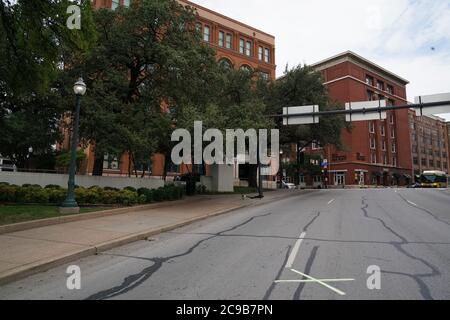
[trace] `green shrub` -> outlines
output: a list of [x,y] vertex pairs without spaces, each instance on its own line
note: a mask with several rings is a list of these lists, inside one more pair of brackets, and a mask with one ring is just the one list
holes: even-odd
[[30,188],[25,188],[24,192],[22,194],[22,201],[25,203],[48,203],[49,201],[49,195],[45,189],[40,188],[28,187]]
[[0,201],[3,202],[15,202],[17,201],[17,197],[16,194],[19,187],[12,185],[0,185]]
[[5,182],[0,182],[0,186],[7,185],[11,185],[9,183]]
[[101,200],[103,204],[115,204],[117,203],[118,195],[118,191],[112,190],[107,190],[105,189],[102,194],[102,200]]
[[49,197],[49,202],[55,204],[61,204],[65,199],[67,195],[67,190],[62,188],[56,189],[48,188],[50,189],[46,190],[47,193]]
[[64,189],[58,185],[48,184],[50,185],[46,185],[45,188],[46,189]]
[[136,188],[128,186],[129,187],[125,187],[124,190],[132,191],[133,192],[137,192]]
[[118,196],[118,202],[121,204],[128,206],[136,204],[138,201],[138,197],[137,193],[129,190],[124,189],[124,190],[119,191]]

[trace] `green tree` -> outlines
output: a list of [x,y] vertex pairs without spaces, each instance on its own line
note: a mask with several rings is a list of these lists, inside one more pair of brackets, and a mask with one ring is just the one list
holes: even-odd
[[94,12],[94,18],[98,36],[96,44],[91,51],[81,57],[77,56],[68,57],[70,67],[63,80],[66,84],[78,74],[84,74],[89,90],[83,101],[81,120],[81,135],[85,141],[94,144],[96,162],[94,174],[101,175],[104,153],[111,153],[119,155],[124,152],[129,154],[135,168],[148,163],[151,154],[158,152],[168,152],[172,120],[171,114],[165,112],[164,105],[176,110],[189,103],[202,104],[209,98],[205,88],[215,64],[214,52],[203,43],[195,30],[195,15],[193,11],[180,5],[174,0],[163,0],[159,1],[144,0],[133,2],[130,8],[121,7],[114,11],[104,9]]
[[[66,50],[79,53],[88,50],[91,43],[95,38],[95,34],[92,23],[90,1],[85,1],[80,5],[82,17],[82,30],[69,30],[66,25],[67,14],[66,9],[73,2],[66,0],[43,0],[37,1],[13,0],[0,0],[0,154],[10,158],[20,167],[25,165],[28,148],[32,146],[37,156],[51,155],[54,151],[52,147],[60,137],[58,126],[61,117],[64,111],[60,102],[58,92],[60,88],[55,82],[62,71],[61,67],[64,61],[63,55]],[[73,80],[69,87],[73,86]]]
[[[282,78],[265,87],[265,101],[271,114],[280,114],[283,107],[310,105],[319,105],[321,111],[335,110],[341,108],[338,104],[330,100],[326,88],[323,84],[323,80],[320,73],[307,66],[300,65],[289,70],[287,68]],[[319,124],[288,126],[283,126],[281,117],[277,122],[280,132],[280,144],[285,145],[292,144],[296,144],[297,150],[297,163],[299,162],[299,154],[314,142],[320,143],[323,146],[330,144],[339,148],[343,147],[341,140],[341,131],[346,125],[343,116],[331,116],[327,117],[321,117]],[[298,170],[301,167],[297,164]]]

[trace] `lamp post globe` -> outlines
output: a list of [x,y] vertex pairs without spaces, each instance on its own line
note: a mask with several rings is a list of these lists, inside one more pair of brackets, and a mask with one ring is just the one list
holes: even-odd
[[82,78],[80,77],[76,83],[74,85],[73,89],[76,96],[84,96],[86,92],[87,87]]
[[82,78],[80,77],[76,83],[74,84],[73,89],[76,99],[75,112],[73,120],[73,129],[71,151],[69,171],[68,187],[67,196],[60,208],[60,213],[64,214],[68,214],[79,213],[79,207],[75,199],[75,184],[76,162],[76,153],[78,144],[79,136],[79,127],[80,107],[81,97],[85,95],[87,87]]

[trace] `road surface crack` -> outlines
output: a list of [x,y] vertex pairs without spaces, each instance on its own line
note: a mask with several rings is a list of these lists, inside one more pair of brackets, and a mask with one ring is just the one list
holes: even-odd
[[[431,269],[431,273],[417,274],[411,274],[398,272],[388,271],[382,271],[385,273],[391,274],[395,274],[405,276],[412,278],[419,286],[422,297],[427,300],[433,300],[429,287],[425,283],[421,278],[428,277],[432,277],[437,276],[441,274],[438,268],[429,262],[406,251],[402,246],[410,243],[407,239],[396,232],[390,227],[386,223],[383,219],[376,217],[369,216],[368,211],[369,206],[365,197],[363,197],[361,210],[363,211],[365,217],[369,219],[375,220],[382,224],[383,227],[402,241],[398,242],[390,242],[389,244],[405,255],[409,258],[418,261],[426,266]],[[378,204],[378,207],[387,213],[383,207]]]
[[121,284],[112,288],[101,291],[86,298],[86,300],[103,300],[112,298],[126,293],[136,288],[147,280],[162,267],[164,263],[174,259],[186,256],[190,254],[203,243],[208,241],[214,238],[222,236],[223,234],[237,229],[253,221],[254,219],[268,216],[273,213],[267,213],[260,215],[254,216],[235,226],[219,232],[199,241],[183,253],[163,258],[158,257],[154,258],[142,258],[136,257],[139,259],[143,259],[154,263],[152,265],[135,274],[126,277]]

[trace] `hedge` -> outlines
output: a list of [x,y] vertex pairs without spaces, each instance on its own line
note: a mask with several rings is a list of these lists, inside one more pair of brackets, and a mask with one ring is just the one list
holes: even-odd
[[[137,204],[141,204],[164,201],[171,201],[183,198],[185,194],[185,188],[171,185],[152,190],[145,188],[136,189],[131,187],[128,187],[122,190],[108,187],[103,188],[96,186],[87,188],[76,186],[75,191],[75,198],[80,205],[95,205],[99,204],[106,205],[124,205],[129,206]],[[64,200],[66,196],[67,190],[56,185],[47,185],[44,189],[38,185],[32,185],[26,184],[22,186],[12,185],[5,183],[0,183],[0,202],[9,203],[28,203],[51,204],[61,204]]]

